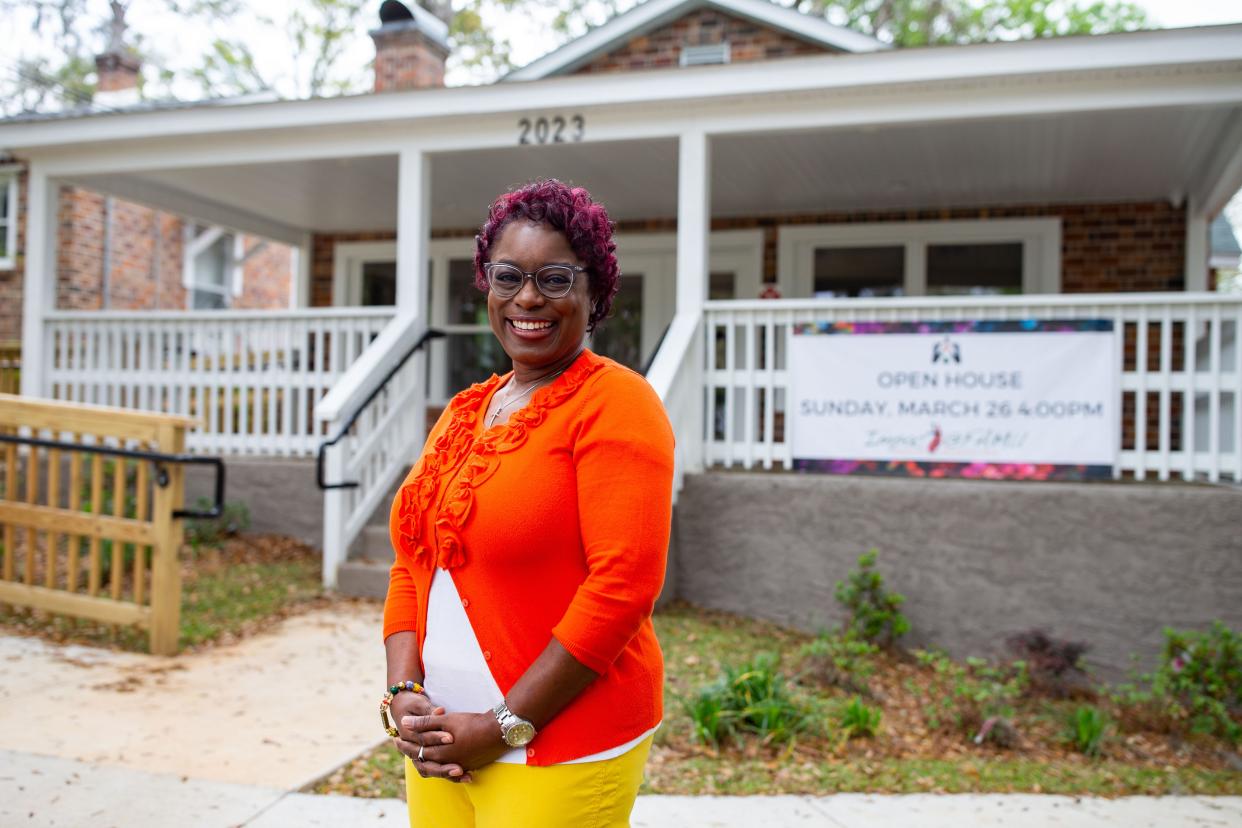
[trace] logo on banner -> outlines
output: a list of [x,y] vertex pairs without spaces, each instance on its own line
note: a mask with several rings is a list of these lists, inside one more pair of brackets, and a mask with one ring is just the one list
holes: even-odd
[[932,352],[932,364],[937,364],[941,363],[948,364],[961,362],[961,357],[960,346],[947,336],[943,340],[934,344]]

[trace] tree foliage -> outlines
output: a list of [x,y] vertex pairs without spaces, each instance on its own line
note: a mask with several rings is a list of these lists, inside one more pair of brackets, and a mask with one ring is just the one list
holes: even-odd
[[[287,16],[278,20],[270,14],[270,6],[234,0],[127,0],[119,5],[132,22],[127,42],[146,65],[147,97],[194,97],[217,97],[278,90],[286,96],[317,96],[366,91],[369,65],[350,65],[347,57],[374,24],[378,0],[299,0]],[[1142,10],[1127,0],[775,0],[783,5],[865,33],[898,47],[1020,39],[1129,30],[1149,24]],[[33,20],[33,34],[44,56],[32,56],[18,51],[0,78],[0,98],[7,113],[78,106],[89,102],[94,90],[94,57],[105,41],[112,19],[99,17],[101,6],[91,0],[0,0],[0,14],[25,14]],[[493,22],[509,14],[546,22],[550,47],[577,36],[636,5],[637,0],[455,0],[425,0],[424,5],[450,23],[450,71],[462,70],[479,80],[490,80],[513,68],[513,46],[507,29]],[[171,10],[187,25],[202,26],[215,33],[204,52],[187,63],[183,55],[167,56],[144,42],[140,29],[145,15],[157,8]],[[257,59],[254,25],[278,32],[294,63],[289,76],[279,76]]]
[[1103,33],[1139,29],[1149,24],[1142,9],[1130,2],[1101,0],[794,0],[792,7],[805,13],[825,16],[830,22],[856,30],[898,47],[911,47]]

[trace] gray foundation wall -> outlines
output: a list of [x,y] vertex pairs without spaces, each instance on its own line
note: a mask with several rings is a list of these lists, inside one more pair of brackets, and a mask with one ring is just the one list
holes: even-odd
[[1090,484],[898,479],[724,472],[689,476],[677,508],[673,582],[678,596],[699,605],[768,619],[809,631],[838,625],[844,616],[833,596],[835,582],[845,577],[861,553],[874,546],[889,588],[904,594],[913,630],[905,641],[909,646],[937,646],[957,656],[1002,654],[1006,635],[1034,627],[1090,644],[1087,661],[1101,679],[1120,680],[1131,666],[1130,653],[1140,653],[1145,668],[1153,664],[1162,642],[1162,627],[1203,628],[1215,618],[1242,628],[1242,490],[1170,484],[1108,483]]
[[[288,535],[317,548],[321,548],[323,535],[323,496],[316,483],[314,459],[243,458],[227,457],[225,461],[226,471],[225,501],[244,501],[250,509],[252,532]],[[199,497],[209,498],[213,496],[213,471],[206,467],[190,465],[187,469],[186,500],[191,507]]]

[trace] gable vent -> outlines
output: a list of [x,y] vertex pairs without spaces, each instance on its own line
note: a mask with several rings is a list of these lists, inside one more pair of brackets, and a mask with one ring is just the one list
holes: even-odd
[[726,41],[720,43],[696,46],[684,46],[681,51],[680,66],[690,66],[720,64],[726,64],[730,62],[730,44]]

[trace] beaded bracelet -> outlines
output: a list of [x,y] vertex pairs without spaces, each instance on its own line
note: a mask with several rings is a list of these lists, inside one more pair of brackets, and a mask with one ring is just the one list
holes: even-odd
[[417,693],[425,693],[422,685],[411,680],[395,683],[388,689],[380,703],[380,713],[382,726],[387,735],[393,738],[399,738],[399,732],[390,718],[389,709],[396,695],[402,691],[409,691]]

